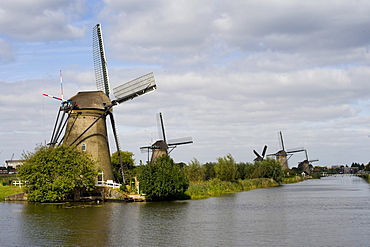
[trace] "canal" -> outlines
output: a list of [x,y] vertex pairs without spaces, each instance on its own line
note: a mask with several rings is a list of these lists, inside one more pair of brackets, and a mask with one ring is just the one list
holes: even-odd
[[107,203],[100,205],[41,204],[23,203],[0,203],[0,224],[1,246],[198,246],[368,246],[370,242],[370,185],[356,176],[333,176],[316,180],[312,180],[266,189],[260,189],[200,200],[167,202]]

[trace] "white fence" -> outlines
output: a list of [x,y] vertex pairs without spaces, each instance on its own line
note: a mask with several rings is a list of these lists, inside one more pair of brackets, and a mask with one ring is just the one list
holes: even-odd
[[16,181],[13,181],[12,184],[16,186],[22,187],[23,184],[25,184],[21,181],[20,180]]
[[99,181],[95,184],[96,186],[107,187],[116,188],[120,188],[121,184],[117,183],[116,183],[112,180],[108,180],[106,181]]

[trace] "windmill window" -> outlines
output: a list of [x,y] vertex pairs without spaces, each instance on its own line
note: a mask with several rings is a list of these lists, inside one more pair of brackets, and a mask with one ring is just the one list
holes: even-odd
[[82,148],[81,146],[82,150],[82,151],[86,151],[86,144],[82,144]]

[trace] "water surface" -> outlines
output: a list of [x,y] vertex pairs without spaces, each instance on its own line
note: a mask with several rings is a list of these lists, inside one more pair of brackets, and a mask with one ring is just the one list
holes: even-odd
[[152,246],[368,246],[370,242],[370,185],[359,178],[354,176],[336,176],[266,189],[260,189],[201,200],[167,202],[127,203],[107,203],[100,205],[38,204],[26,203],[0,203],[0,220],[1,246]]

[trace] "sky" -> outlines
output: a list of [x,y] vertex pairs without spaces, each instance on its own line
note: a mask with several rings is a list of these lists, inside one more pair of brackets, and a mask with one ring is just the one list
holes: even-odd
[[[268,145],[267,154],[276,153],[281,147],[278,133],[282,131],[285,149],[305,148],[310,159],[319,159],[313,166],[351,165],[353,161],[367,164],[370,160],[370,82],[370,1],[366,0],[314,0],[310,1],[242,0],[225,1],[217,0],[157,0],[98,0],[90,1],[54,0],[10,1],[0,0],[0,162],[11,159],[20,159],[25,152],[33,152],[37,144],[49,143],[60,102],[43,96],[44,93],[60,97],[60,85],[59,70],[63,73],[64,97],[69,98],[78,92],[96,90],[92,51],[92,29],[99,22],[102,27],[111,88],[153,71],[158,89],[113,108],[122,150],[133,152],[137,163],[146,161],[148,154],[140,152],[140,148],[158,140],[157,113],[162,112],[167,139],[192,137],[194,143],[176,147],[170,154],[175,161],[188,163],[196,159],[202,163],[214,161],[230,153],[237,162],[252,162],[255,157],[253,150],[261,152],[264,145]],[[296,153],[289,160],[289,168],[293,167],[306,158],[304,153]],[[111,134],[111,153],[115,151]]]

